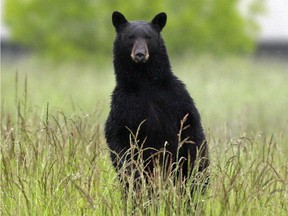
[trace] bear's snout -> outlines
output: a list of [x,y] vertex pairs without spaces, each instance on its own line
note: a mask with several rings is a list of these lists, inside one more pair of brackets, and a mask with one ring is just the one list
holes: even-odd
[[137,39],[139,40],[135,40],[132,50],[131,55],[132,60],[137,63],[145,63],[149,58],[149,53],[146,41],[143,39]]

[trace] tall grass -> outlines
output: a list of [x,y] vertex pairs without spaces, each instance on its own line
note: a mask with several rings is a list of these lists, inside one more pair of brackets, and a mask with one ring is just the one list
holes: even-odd
[[[157,195],[151,198],[144,189],[140,196],[131,189],[126,200],[122,193],[123,188],[110,161],[109,154],[103,133],[103,124],[108,112],[109,96],[114,84],[112,68],[100,69],[88,66],[58,67],[39,65],[35,62],[20,64],[2,68],[1,125],[1,215],[129,215],[133,212],[137,215],[188,215],[188,208],[191,215],[288,215],[288,164],[287,157],[288,149],[287,126],[288,88],[286,83],[288,79],[288,67],[273,63],[265,63],[257,64],[251,61],[235,59],[217,60],[204,58],[195,60],[185,59],[175,65],[175,72],[185,82],[201,113],[210,147],[211,167],[210,184],[205,194],[197,194],[187,201],[180,198],[178,189],[170,181],[166,182],[159,178],[155,184],[158,188]],[[136,199],[137,209],[131,207]]]

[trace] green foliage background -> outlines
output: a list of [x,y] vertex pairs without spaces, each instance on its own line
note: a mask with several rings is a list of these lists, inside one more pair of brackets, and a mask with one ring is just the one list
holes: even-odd
[[118,10],[125,14],[127,20],[146,20],[150,21],[158,12],[165,11],[168,15],[168,22],[163,34],[169,50],[170,54],[179,54],[192,51],[196,53],[209,52],[218,54],[229,53],[245,53],[253,51],[253,34],[254,24],[242,17],[238,9],[239,0],[186,0],[177,2],[170,0],[166,1],[160,0],[149,1],[143,0],[136,1],[128,0],[124,1],[106,0],[84,0],[80,1],[76,0],[63,1],[55,0],[44,1],[34,0],[10,0],[5,2],[5,21],[11,30],[13,40],[17,42],[33,48],[56,59],[85,59],[90,57],[111,55],[112,43],[114,36],[114,29],[111,23],[111,15],[114,10]]

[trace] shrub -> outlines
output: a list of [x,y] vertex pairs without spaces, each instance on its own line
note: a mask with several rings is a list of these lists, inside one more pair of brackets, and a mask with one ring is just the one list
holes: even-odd
[[111,23],[111,15],[113,10],[118,10],[124,13],[129,20],[135,20],[140,19],[147,20],[151,20],[155,14],[161,11],[165,11],[168,15],[168,22],[163,34],[169,50],[171,54],[179,54],[191,51],[197,53],[210,52],[218,54],[229,53],[246,53],[253,50],[253,39],[252,35],[248,33],[251,29],[251,22],[248,22],[240,13],[238,9],[238,0],[188,0],[182,1],[176,5],[174,0],[166,1],[156,0],[152,2],[148,2],[144,0],[138,0],[136,5],[133,0],[128,0],[124,3],[119,1],[106,0],[60,1],[54,0],[46,1],[28,0],[30,1],[14,0],[10,0],[5,2],[5,21],[8,25],[11,31],[12,39],[16,42],[29,46],[42,53],[52,56],[56,59],[85,59],[89,57],[94,58],[96,54],[106,55],[111,54],[114,29]]

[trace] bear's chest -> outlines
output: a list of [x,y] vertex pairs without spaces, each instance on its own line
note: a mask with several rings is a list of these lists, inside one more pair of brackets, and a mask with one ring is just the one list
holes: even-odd
[[122,116],[125,123],[127,127],[132,127],[130,128],[134,130],[139,127],[140,123],[144,121],[142,129],[149,132],[160,132],[173,125],[173,122],[177,121],[177,98],[174,98],[170,92],[150,89],[142,92],[138,92],[125,95],[125,99],[122,104],[124,105],[123,111],[124,116]]

